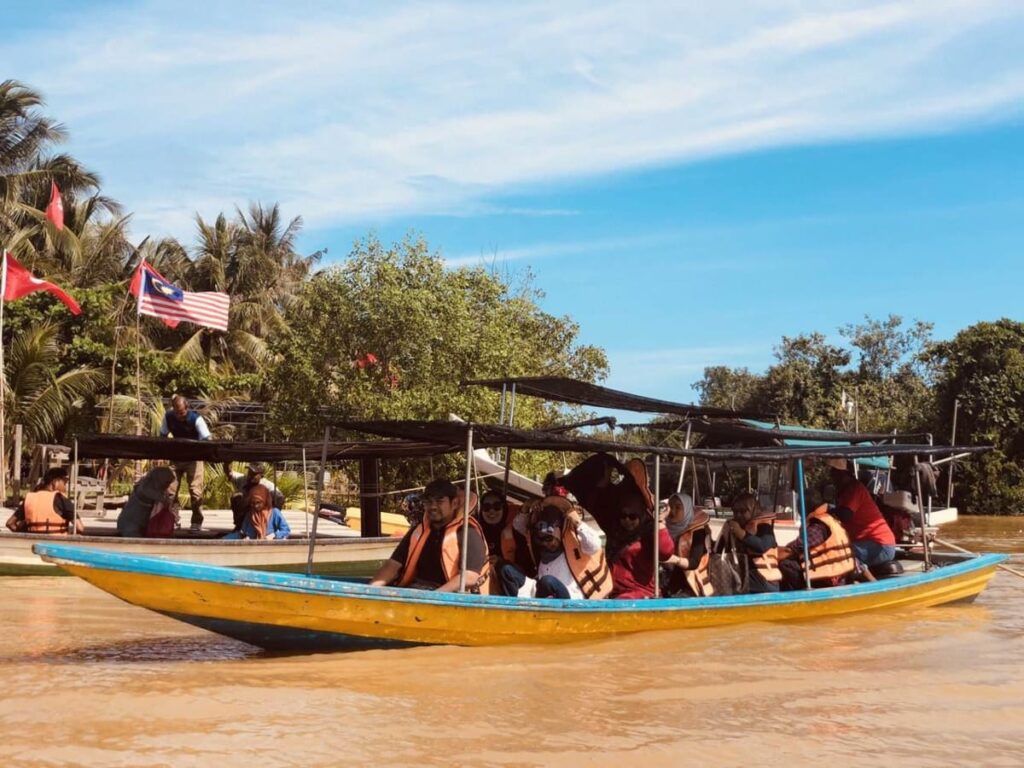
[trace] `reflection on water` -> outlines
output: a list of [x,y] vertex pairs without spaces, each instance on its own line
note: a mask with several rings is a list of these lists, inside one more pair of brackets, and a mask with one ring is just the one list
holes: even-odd
[[[313,656],[274,656],[122,603],[73,578],[4,579],[0,647],[1,720],[0,765],[325,765],[374,763],[389,765],[644,765],[792,763],[827,760],[924,765],[1019,765],[1024,705],[1024,580],[1001,572],[975,604],[784,625],[759,625],[625,637],[565,647],[460,648],[432,647]],[[943,533],[970,548],[985,549],[1021,534],[1013,521],[969,521]],[[39,728],[40,718],[55,718],[60,727]]]

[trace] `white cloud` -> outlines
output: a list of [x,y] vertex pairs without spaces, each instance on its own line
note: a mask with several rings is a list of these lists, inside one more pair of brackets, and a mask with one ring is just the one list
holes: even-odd
[[899,2],[707,3],[566,3],[360,5],[243,3],[233,0],[215,6],[154,1],[128,7],[98,8],[0,43],[1,69],[45,92],[52,112],[69,125],[74,141],[69,148],[105,175],[107,190],[134,211],[137,231],[186,233],[194,210],[209,215],[252,199],[281,201],[289,215],[300,213],[315,227],[405,214],[472,211],[508,187],[792,143],[938,130],[1018,111],[1024,92],[1024,6],[1017,0],[905,0]]

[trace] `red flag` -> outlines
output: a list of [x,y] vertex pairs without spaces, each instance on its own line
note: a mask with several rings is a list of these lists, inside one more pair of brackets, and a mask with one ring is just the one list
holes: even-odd
[[3,301],[14,301],[36,291],[45,291],[52,294],[66,305],[73,314],[77,315],[81,313],[80,307],[76,301],[60,287],[52,283],[33,276],[31,272],[21,265],[10,253],[4,252],[2,269]]
[[[135,271],[130,284],[130,294],[138,299],[140,294],[140,290],[144,269],[164,281],[169,282],[163,276],[144,260],[142,260]],[[158,315],[165,325],[173,329],[179,324],[179,320],[165,315]]]
[[50,220],[55,228],[59,231],[62,231],[64,227],[64,212],[62,200],[59,189],[55,181],[51,181],[51,198],[45,212],[46,218]]

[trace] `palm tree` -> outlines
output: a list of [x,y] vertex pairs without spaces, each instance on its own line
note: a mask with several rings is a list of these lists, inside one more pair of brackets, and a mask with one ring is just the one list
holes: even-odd
[[197,254],[188,273],[187,285],[194,290],[226,292],[232,297],[229,329],[226,334],[199,329],[177,350],[176,359],[205,363],[213,370],[232,372],[256,369],[270,361],[265,339],[267,334],[284,329],[283,309],[294,297],[302,281],[320,256],[319,252],[304,258],[295,252],[295,240],[303,225],[300,216],[284,223],[278,204],[268,208],[254,202],[247,213],[237,209],[237,221],[229,221],[222,213],[212,224],[196,216],[199,237]]
[[104,374],[99,369],[79,367],[61,373],[59,365],[59,329],[57,325],[44,323],[26,329],[13,337],[6,354],[3,386],[7,431],[13,433],[13,424],[22,424],[27,442],[47,442],[61,436],[67,424],[85,399],[97,394],[104,382]]

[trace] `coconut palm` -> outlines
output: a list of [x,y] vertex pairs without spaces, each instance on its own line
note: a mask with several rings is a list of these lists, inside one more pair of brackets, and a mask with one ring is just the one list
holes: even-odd
[[27,442],[51,442],[62,435],[68,422],[80,407],[83,401],[98,392],[104,383],[104,373],[97,369],[82,367],[60,372],[59,359],[59,328],[56,324],[44,323],[26,329],[14,335],[6,352],[3,390],[7,431],[13,432],[13,424],[22,424]]

